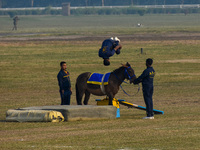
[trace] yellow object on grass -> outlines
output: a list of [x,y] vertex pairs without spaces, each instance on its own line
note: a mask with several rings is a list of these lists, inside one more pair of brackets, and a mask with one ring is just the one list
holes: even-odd
[[[108,105],[109,103],[109,98],[107,97],[102,100],[98,101],[97,100],[97,105]],[[113,105],[114,106],[117,108],[119,108],[119,101],[115,98],[114,97],[112,101]]]

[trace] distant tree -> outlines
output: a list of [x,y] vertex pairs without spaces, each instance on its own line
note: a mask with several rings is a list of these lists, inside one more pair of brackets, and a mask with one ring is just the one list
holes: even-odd
[[183,5],[184,4],[184,0],[180,0],[181,4]]
[[134,4],[133,0],[131,0],[131,4],[133,7]]
[[172,5],[176,4],[180,5],[185,4],[200,4],[200,0],[0,0],[0,7],[7,8],[11,8],[16,7],[14,8],[23,7],[49,7],[47,6],[57,7],[62,6],[62,3],[70,3],[71,6],[102,6],[125,5]]

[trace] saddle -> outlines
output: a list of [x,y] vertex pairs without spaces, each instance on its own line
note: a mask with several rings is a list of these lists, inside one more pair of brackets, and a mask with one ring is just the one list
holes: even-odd
[[91,74],[87,82],[88,84],[103,85],[108,85],[108,81],[110,76],[110,72],[105,74],[93,73]]

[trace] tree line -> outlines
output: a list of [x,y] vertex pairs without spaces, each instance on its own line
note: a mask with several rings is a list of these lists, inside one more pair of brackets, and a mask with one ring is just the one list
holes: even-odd
[[[121,15],[125,14],[126,15],[133,14],[142,16],[148,14],[182,14],[180,13],[187,15],[187,14],[196,13],[200,13],[200,8],[189,8],[185,9],[177,8],[141,8],[131,7],[128,7],[124,8],[111,8],[113,9],[107,8],[87,8],[71,9],[70,14],[71,12],[71,15],[113,15]],[[4,15],[8,15],[12,18],[17,15],[62,15],[62,9],[51,9],[51,7],[46,7],[45,9],[41,10],[37,9],[23,10],[11,10],[3,11],[5,10],[0,10],[0,16]]]
[[62,5],[62,3],[70,3],[71,6],[115,6],[120,5],[118,6],[137,5],[174,5],[193,4],[200,4],[200,0],[0,0],[0,8],[11,8],[30,7],[46,7],[50,6],[55,7],[61,7]]

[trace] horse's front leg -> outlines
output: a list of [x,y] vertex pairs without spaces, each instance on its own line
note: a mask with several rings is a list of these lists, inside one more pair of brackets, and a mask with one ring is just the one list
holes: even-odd
[[109,96],[109,105],[113,105],[113,102],[112,104],[113,98],[114,98],[112,94],[110,95]]

